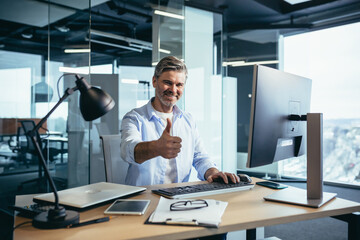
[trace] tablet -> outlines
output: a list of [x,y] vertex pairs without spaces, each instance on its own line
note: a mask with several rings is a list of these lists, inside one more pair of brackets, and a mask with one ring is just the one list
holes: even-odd
[[120,199],[115,201],[112,205],[103,212],[106,214],[114,214],[133,215],[143,215],[145,212],[150,202],[150,200],[146,200],[124,199]]

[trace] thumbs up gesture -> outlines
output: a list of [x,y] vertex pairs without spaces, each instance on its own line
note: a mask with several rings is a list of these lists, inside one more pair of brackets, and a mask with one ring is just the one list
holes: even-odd
[[169,118],[167,120],[167,125],[161,136],[157,141],[157,147],[159,155],[167,159],[175,158],[178,154],[180,152],[181,146],[181,141],[182,141],[180,137],[172,136],[170,134],[172,124]]

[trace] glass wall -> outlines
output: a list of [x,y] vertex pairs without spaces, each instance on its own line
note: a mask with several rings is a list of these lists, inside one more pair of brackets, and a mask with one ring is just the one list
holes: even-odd
[[[163,57],[169,55],[174,55],[179,58],[184,60],[188,69],[188,77],[184,94],[178,106],[184,110],[192,114],[196,121],[199,132],[210,156],[221,170],[223,167],[222,158],[223,130],[222,119],[224,115],[222,111],[223,96],[222,92],[223,86],[222,70],[221,66],[222,58],[222,15],[215,13],[190,7],[184,7],[183,1],[170,1],[168,7],[161,9],[176,16],[153,16],[154,24],[159,26],[158,31],[153,29],[153,43],[159,46],[158,52],[154,45],[153,58],[153,64]],[[192,176],[191,180],[197,180],[196,171],[192,171]],[[170,49],[170,53],[163,53],[165,48]],[[230,161],[236,162],[235,156],[233,157]],[[226,129],[227,132],[235,133],[234,132]],[[236,167],[234,167],[231,171],[236,171]],[[235,144],[234,141],[228,145]]]
[[[89,9],[90,1],[83,1],[77,4],[71,3],[59,4],[48,2],[21,0],[19,1],[1,1],[1,36],[0,45],[1,51],[0,72],[2,85],[6,90],[0,99],[0,131],[1,139],[0,164],[1,176],[11,176],[15,179],[13,184],[18,191],[32,192],[47,191],[45,179],[42,177],[43,173],[39,166],[36,152],[25,136],[23,125],[25,121],[36,124],[53,108],[63,94],[66,87],[75,87],[75,75],[60,76],[70,71],[63,67],[77,67],[90,66],[89,44],[85,39],[89,32],[90,26],[90,14]],[[84,122],[80,116],[78,100],[78,93],[74,93],[54,111],[39,131],[42,139],[40,143],[52,176],[59,189],[87,183],[89,176],[88,171],[84,170],[88,167],[88,148],[89,144],[88,123]],[[65,51],[69,48],[86,49],[85,53],[72,53]],[[13,192],[14,189],[6,189]]]
[[[106,134],[120,134],[121,118],[129,111],[146,103],[154,94],[152,79],[155,63],[164,56],[173,55],[185,61],[190,71],[185,93],[178,106],[193,114],[210,156],[220,168],[225,168],[229,171],[235,171],[236,166],[231,168],[222,162],[222,158],[230,158],[224,155],[223,146],[236,148],[236,138],[234,129],[225,124],[224,117],[231,122],[236,121],[236,91],[236,79],[229,77],[225,80],[222,76],[222,15],[220,14],[184,6],[184,1],[178,0],[144,6],[140,1],[132,1],[127,4],[119,4],[115,1],[80,1],[60,3],[56,1],[43,2],[26,0],[12,1],[0,1],[1,12],[0,19],[0,81],[5,90],[0,97],[0,191],[5,194],[19,194],[49,191],[36,155],[29,147],[21,122],[27,120],[37,123],[51,110],[63,95],[66,89],[75,87],[75,74],[85,78],[89,84],[104,90],[112,96],[116,104],[115,108],[103,117],[90,122],[84,120],[79,109],[79,91],[75,92],[59,105],[39,131],[41,136],[47,163],[58,190],[105,180],[104,161],[99,136]],[[157,14],[156,10],[174,13],[176,18]],[[29,15],[19,14],[10,14],[15,9],[25,9]],[[235,150],[231,150],[231,163],[236,162]],[[13,179],[11,186],[5,186],[9,178]],[[193,180],[197,177],[194,171]],[[22,183],[28,180],[34,181]]]
[[277,163],[267,166],[249,169],[246,168],[249,132],[250,112],[253,75],[254,64],[262,64],[270,67],[277,68],[278,58],[278,45],[279,29],[258,29],[254,30],[245,30],[228,34],[225,43],[225,59],[223,65],[227,76],[237,78],[237,110],[237,122],[236,126],[237,136],[237,168],[248,171],[256,172],[278,174],[278,168]]

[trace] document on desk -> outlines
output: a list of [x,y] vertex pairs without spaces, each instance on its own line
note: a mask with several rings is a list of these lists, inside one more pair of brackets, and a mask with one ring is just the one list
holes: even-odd
[[196,209],[176,211],[171,211],[170,208],[171,205],[180,201],[191,201],[196,199],[168,199],[161,197],[157,207],[148,220],[149,223],[165,224],[170,225],[189,225],[196,226],[213,227],[217,227],[221,222],[221,218],[227,206],[228,202],[219,201],[211,199],[204,199],[207,203],[207,207],[200,208]]

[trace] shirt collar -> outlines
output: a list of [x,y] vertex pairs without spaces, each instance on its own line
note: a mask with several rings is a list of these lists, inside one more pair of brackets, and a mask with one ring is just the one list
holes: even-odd
[[[153,108],[151,103],[154,101],[155,97],[152,97],[147,104],[146,108],[147,112],[147,116],[148,120],[151,120],[153,118],[159,119],[159,118],[155,112],[154,108]],[[175,105],[173,108],[174,119],[175,118],[181,118],[183,115],[183,111]]]

